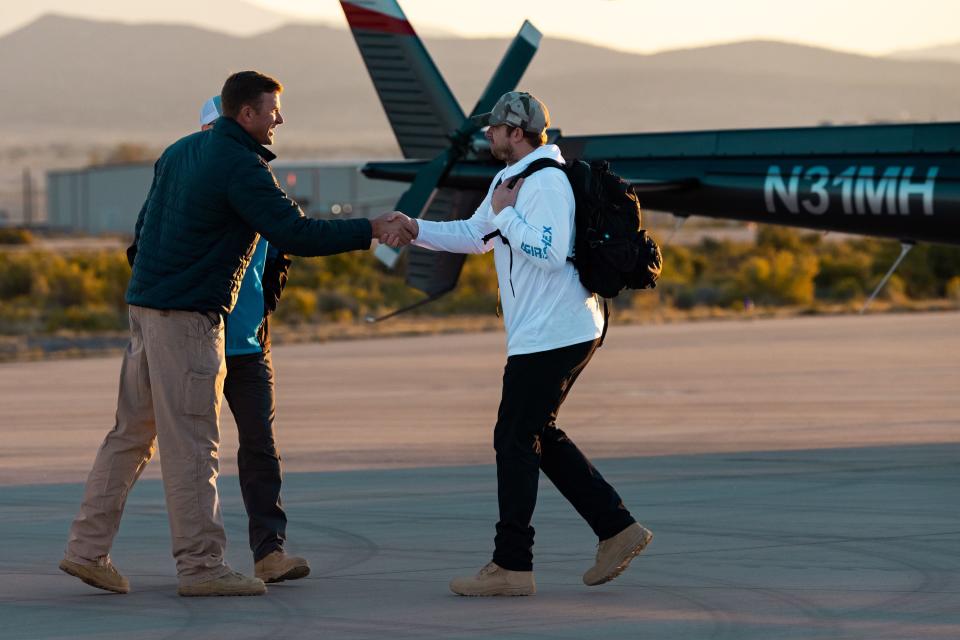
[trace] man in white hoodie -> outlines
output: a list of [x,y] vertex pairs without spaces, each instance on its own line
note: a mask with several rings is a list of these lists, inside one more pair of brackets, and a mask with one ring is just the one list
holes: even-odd
[[510,92],[502,96],[489,114],[480,115],[493,156],[507,164],[494,180],[476,213],[468,220],[444,222],[409,220],[418,247],[457,253],[482,253],[493,249],[507,339],[507,362],[504,373],[502,397],[494,434],[497,468],[499,514],[493,559],[474,576],[455,578],[449,585],[454,593],[471,596],[532,595],[536,590],[532,567],[533,528],[531,524],[541,469],[599,536],[596,564],[582,576],[587,585],[600,585],[618,576],[652,539],[652,533],[634,520],[616,492],[556,424],[557,413],[571,387],[600,344],[604,321],[598,298],[582,286],[573,263],[575,199],[572,189],[562,169],[548,166],[512,182],[535,160],[551,159],[564,164],[558,146],[545,144],[549,115],[545,104],[526,92]]

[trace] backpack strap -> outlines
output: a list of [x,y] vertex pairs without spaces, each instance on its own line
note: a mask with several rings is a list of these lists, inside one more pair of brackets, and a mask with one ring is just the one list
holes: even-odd
[[[553,159],[547,158],[541,158],[532,162],[519,173],[508,178],[508,187],[513,188],[520,178],[525,178],[542,169],[547,168],[557,168],[563,170],[564,165]],[[494,188],[498,188],[504,180],[503,178],[499,178]]]
[[[547,168],[557,168],[563,170],[564,165],[553,159],[547,158],[541,158],[532,162],[518,174],[509,178],[508,186],[512,189],[520,178],[525,178],[542,169]],[[498,187],[502,180],[497,183]]]
[[[542,158],[532,162],[518,174],[509,178],[508,186],[512,189],[520,178],[525,178],[541,169],[550,167],[562,169],[564,165],[552,159],[546,158]],[[497,230],[483,236],[482,241],[485,243],[498,236],[504,244],[509,247],[511,243]],[[515,298],[515,292],[512,281],[513,253],[511,249],[509,256],[510,261],[509,268],[508,277],[511,287],[511,291]],[[495,190],[503,182],[503,178],[499,178],[495,186]]]
[[[483,236],[482,241],[485,243],[496,237],[500,238],[504,245],[510,247],[509,241],[503,236],[499,230],[496,230]],[[512,281],[513,250],[509,251],[509,265],[508,278],[513,296],[516,297],[514,287]]]
[[602,347],[604,342],[607,331],[609,325],[609,321],[610,313],[607,298],[603,298],[604,312],[604,322],[601,335],[599,343],[597,347],[598,348]]

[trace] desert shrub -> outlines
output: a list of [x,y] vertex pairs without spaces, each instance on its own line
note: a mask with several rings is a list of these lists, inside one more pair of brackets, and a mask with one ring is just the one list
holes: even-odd
[[[906,291],[906,284],[902,277],[894,273],[886,283],[878,295],[882,299],[896,303],[902,303],[910,299]],[[878,279],[877,284],[880,284]]]
[[845,302],[857,299],[863,297],[866,293],[862,283],[859,279],[847,276],[832,282],[830,287],[823,297],[832,301]]
[[756,242],[757,247],[774,251],[803,252],[820,243],[822,236],[816,233],[802,232],[794,228],[775,225],[760,225],[757,231]]
[[278,321],[294,324],[306,322],[312,319],[317,309],[317,295],[312,291],[300,286],[286,286],[282,299],[275,312],[275,316]]
[[120,142],[111,148],[104,151],[97,151],[90,154],[88,160],[90,165],[109,165],[139,163],[153,161],[157,158],[158,154],[155,150],[144,144],[133,142]]
[[58,307],[71,307],[89,303],[103,302],[104,283],[91,271],[82,267],[78,262],[65,260],[58,255],[45,265],[44,273],[46,277],[48,291],[47,295],[48,303]]
[[729,299],[722,286],[707,284],[693,284],[677,289],[674,294],[674,304],[678,309],[688,310],[698,306],[721,306]]
[[124,329],[126,325],[126,318],[118,312],[116,308],[105,304],[92,304],[88,305],[74,305],[56,310],[46,317],[46,329],[51,332],[62,329],[66,329],[89,332],[115,331]]
[[42,310],[30,304],[28,298],[21,298],[15,301],[4,301],[0,306],[0,334],[7,335],[20,335],[33,332],[42,316]]
[[0,254],[0,300],[8,301],[31,293],[33,278],[31,260],[27,254]]
[[0,228],[0,245],[28,245],[33,243],[34,238],[30,231],[26,229],[16,228]]
[[[665,269],[655,292],[625,292],[615,301],[618,308],[673,306],[684,310],[699,307],[747,308],[755,304],[815,306],[819,301],[848,302],[866,297],[900,253],[897,242],[865,238],[836,241],[787,229],[761,227],[756,243],[706,240],[695,246],[667,246],[664,251]],[[62,254],[42,251],[0,252],[0,333],[11,334],[59,330],[96,331],[122,329],[126,324],[125,293],[130,273],[123,250]],[[323,258],[294,258],[289,281],[276,312],[277,322],[350,321],[404,307],[425,297],[405,284],[402,265],[395,272],[384,268],[370,252],[352,252]],[[960,248],[925,244],[914,248],[881,295],[892,302],[947,297],[960,302]],[[457,288],[439,300],[414,312],[422,315],[493,314],[497,306],[498,288],[492,253],[467,256]]]
[[954,276],[945,284],[945,294],[947,298],[956,302],[960,302],[960,276]]
[[446,314],[465,313],[482,314],[495,313],[498,305],[498,284],[492,251],[485,254],[468,256],[461,272],[457,287],[443,298],[422,310],[424,314],[433,313]]
[[846,243],[827,243],[819,255],[819,269],[814,281],[818,297],[826,300],[845,301],[864,294],[872,277],[873,258],[870,254],[858,251]]
[[778,250],[768,257],[755,256],[746,261],[737,274],[736,283],[738,290],[755,302],[761,304],[810,304],[814,298],[814,285],[813,280],[817,272],[818,263],[815,256],[806,254],[797,254],[784,250]]
[[320,313],[326,317],[331,318],[335,316],[340,319],[352,317],[360,307],[357,297],[337,290],[331,291],[321,291],[315,294],[317,302],[316,306]]

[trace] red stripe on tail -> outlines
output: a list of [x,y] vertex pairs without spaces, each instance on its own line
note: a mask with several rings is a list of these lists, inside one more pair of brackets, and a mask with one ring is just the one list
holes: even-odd
[[370,10],[342,0],[341,4],[351,29],[358,29],[385,33],[405,35],[416,35],[409,21],[399,19],[374,11]]

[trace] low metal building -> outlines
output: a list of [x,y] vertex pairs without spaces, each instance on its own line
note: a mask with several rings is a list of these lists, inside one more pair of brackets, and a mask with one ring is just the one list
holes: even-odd
[[[139,211],[147,195],[153,177],[153,163],[96,166],[80,169],[51,171],[47,173],[47,225],[51,228],[85,234],[132,234]],[[280,161],[272,163],[273,171],[284,190],[297,201],[309,217],[326,219],[368,217],[391,210],[407,185],[368,179],[360,173],[361,162]]]

